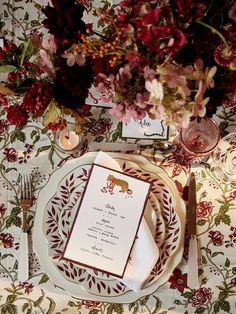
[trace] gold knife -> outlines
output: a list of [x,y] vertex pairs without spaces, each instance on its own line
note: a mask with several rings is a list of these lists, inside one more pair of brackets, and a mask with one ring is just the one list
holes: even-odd
[[190,176],[190,179],[188,195],[188,221],[187,225],[188,227],[188,231],[190,235],[189,245],[188,262],[188,272],[187,283],[190,288],[198,288],[198,248],[196,232],[196,209],[197,205],[196,196],[196,182],[194,173],[192,172]]

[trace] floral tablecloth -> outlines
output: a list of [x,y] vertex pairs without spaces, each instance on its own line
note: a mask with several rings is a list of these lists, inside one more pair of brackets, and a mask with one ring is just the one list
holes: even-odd
[[[193,170],[196,175],[197,185],[197,232],[200,251],[199,266],[199,275],[200,285],[198,289],[192,291],[187,285],[187,270],[188,244],[189,236],[187,231],[185,237],[185,248],[181,263],[177,266],[166,283],[158,288],[154,293],[129,304],[118,304],[95,301],[82,300],[72,296],[62,289],[53,284],[47,274],[43,273],[38,260],[32,249],[31,242],[29,259],[30,267],[30,279],[26,282],[17,282],[17,262],[19,254],[19,241],[22,219],[22,213],[19,203],[19,175],[23,173],[30,173],[33,179],[34,203],[29,216],[30,236],[34,227],[34,211],[39,191],[46,183],[49,175],[69,158],[76,158],[87,151],[92,151],[94,142],[128,142],[121,138],[121,125],[110,116],[107,109],[97,107],[89,108],[87,113],[91,113],[86,128],[85,140],[83,146],[78,154],[69,155],[59,151],[54,142],[54,136],[44,129],[40,121],[34,121],[22,130],[16,130],[8,125],[3,114],[0,118],[0,183],[1,187],[0,196],[0,313],[88,313],[92,314],[113,313],[157,313],[161,314],[168,313],[236,313],[236,190],[235,184],[219,182],[212,168],[212,156],[197,163],[179,147],[176,152],[165,155],[156,154],[152,149],[143,150],[142,154],[149,157],[153,162],[164,168],[175,183],[183,199],[187,200],[189,172]],[[232,131],[235,125],[235,114],[221,108],[214,118],[220,125],[222,136]]]

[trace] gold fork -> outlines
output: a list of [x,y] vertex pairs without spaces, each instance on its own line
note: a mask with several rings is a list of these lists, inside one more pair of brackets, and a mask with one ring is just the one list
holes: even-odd
[[18,264],[18,280],[24,282],[28,280],[28,272],[29,268],[28,261],[28,236],[27,213],[29,209],[32,205],[32,188],[31,179],[30,175],[22,175],[21,177],[20,200],[20,204],[22,208],[22,230],[20,238],[20,250]]

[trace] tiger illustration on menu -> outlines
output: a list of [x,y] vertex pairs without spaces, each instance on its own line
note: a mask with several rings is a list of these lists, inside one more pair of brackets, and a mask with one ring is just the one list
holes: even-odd
[[114,189],[117,185],[120,189],[119,190],[119,192],[123,193],[127,193],[128,195],[132,195],[132,191],[133,190],[129,189],[129,185],[127,181],[118,178],[113,175],[109,174],[107,178],[107,185],[102,188],[101,190],[104,194],[105,193],[109,192],[110,194],[114,194]]

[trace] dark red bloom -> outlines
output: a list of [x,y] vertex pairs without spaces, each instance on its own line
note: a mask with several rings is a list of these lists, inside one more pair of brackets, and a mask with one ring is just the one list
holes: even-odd
[[21,106],[17,104],[14,104],[6,109],[7,113],[7,119],[11,125],[16,125],[17,128],[21,128],[25,126],[27,123],[28,118],[28,114],[26,110]]
[[182,293],[183,293],[184,289],[187,288],[188,288],[187,283],[187,273],[183,274],[179,268],[176,268],[173,273],[173,274],[169,279],[170,284],[170,288],[175,289],[176,289]]
[[41,10],[45,14],[46,18],[42,23],[49,31],[49,32],[55,36],[55,39],[58,44],[68,44],[77,43],[81,33],[86,33],[86,25],[84,21],[82,21],[83,13],[85,8],[77,2],[73,0],[51,0],[53,7],[48,5]]
[[213,207],[212,202],[202,201],[198,203],[197,208],[197,218],[205,218],[210,217],[208,216],[212,213]]
[[53,95],[53,92],[52,87],[50,84],[40,81],[38,82],[33,83],[31,89],[26,93],[24,97],[23,104],[24,109],[34,115],[37,115],[43,112],[49,104],[52,99]]
[[219,246],[223,245],[223,243],[224,235],[219,231],[214,231],[212,230],[210,231],[208,236],[210,237],[212,241],[214,246]]
[[111,119],[102,118],[95,122],[90,129],[90,132],[95,136],[99,135],[103,135],[105,134],[111,129],[112,123],[110,120]]
[[193,305],[192,306],[197,308],[200,307],[207,306],[210,301],[212,297],[212,292],[210,288],[204,288],[206,287],[196,290],[195,293],[189,298],[189,302]]
[[0,233],[0,240],[4,248],[11,248],[13,246],[13,242],[14,238],[10,233]]
[[226,67],[230,66],[230,64],[236,63],[236,45],[230,44],[227,47],[223,44],[221,44],[215,49],[214,54],[214,58],[216,63],[222,66]]
[[11,148],[5,147],[7,148],[4,148],[3,154],[6,155],[7,161],[10,162],[15,162],[17,159],[17,152],[15,148]]

